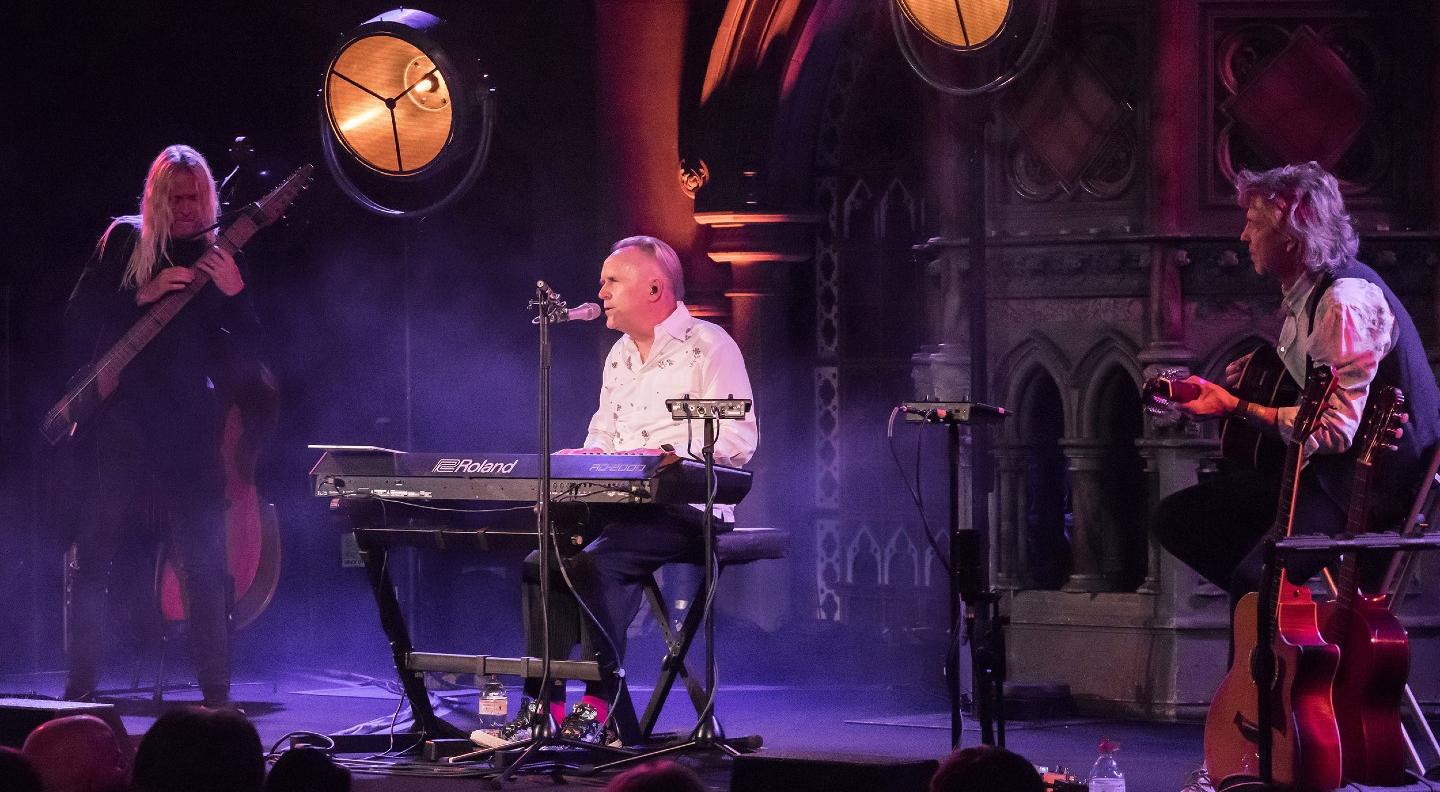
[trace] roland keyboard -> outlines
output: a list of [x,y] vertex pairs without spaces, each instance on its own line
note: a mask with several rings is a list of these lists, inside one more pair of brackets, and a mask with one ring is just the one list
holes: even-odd
[[[437,453],[407,452],[364,446],[310,446],[324,452],[310,473],[315,496],[357,498],[365,497],[422,501],[447,501],[534,502],[538,493],[539,455],[506,453]],[[667,453],[652,455],[551,454],[551,497],[554,502],[686,504],[706,502],[706,485],[704,464]],[[715,465],[715,504],[738,504],[751,488],[751,473],[742,469]]]

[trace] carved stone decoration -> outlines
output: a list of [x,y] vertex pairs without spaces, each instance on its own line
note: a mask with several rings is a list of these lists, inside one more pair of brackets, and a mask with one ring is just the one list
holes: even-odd
[[837,366],[829,366],[816,369],[815,391],[816,405],[816,446],[815,450],[816,466],[815,497],[817,507],[827,509],[838,509],[840,504],[840,472],[841,468],[840,429],[839,374]]
[[1068,49],[1061,50],[1024,88],[1012,92],[1001,106],[1015,131],[1006,144],[1004,174],[1014,194],[1034,203],[1063,199],[1113,200],[1122,196],[1134,182],[1139,163],[1135,107],[1143,88],[1136,83],[1137,57],[1133,33],[1117,25],[1093,25]]
[[834,245],[835,230],[839,225],[839,205],[836,179],[828,178],[820,181],[817,191],[817,198],[821,211],[827,213],[827,222],[823,224],[816,236],[816,280],[815,284],[816,326],[816,355],[822,361],[832,361],[838,356],[840,329],[839,300],[839,277],[837,257]]
[[842,615],[840,611],[841,607],[837,588],[841,583],[840,522],[836,519],[821,518],[816,520],[816,564],[818,600],[817,618],[822,620],[839,621]]
[[868,33],[875,30],[877,20],[885,19],[880,12],[885,11],[885,3],[871,3],[859,12],[851,26],[852,36],[840,50],[828,88],[827,100],[822,106],[822,114],[817,138],[816,163],[824,168],[838,164],[841,132],[855,92],[855,87],[862,73],[869,47],[861,46]]
[[[1336,52],[1305,25],[1296,28],[1285,47],[1236,88],[1236,92],[1223,103],[1220,110],[1237,121],[1247,135],[1283,162],[1316,161],[1329,170],[1343,156],[1365,125],[1369,108],[1368,98],[1358,79]],[[1234,168],[1234,163],[1222,163],[1224,167]]]
[[1335,173],[1347,195],[1371,194],[1384,184],[1393,167],[1392,118],[1387,118],[1383,104],[1390,65],[1368,19],[1312,17],[1260,22],[1220,18],[1214,22],[1213,82],[1211,115],[1214,169],[1211,176],[1210,200],[1218,204],[1234,192],[1230,186],[1240,169],[1263,169],[1289,162],[1316,161]]
[[1016,194],[1030,201],[1041,202],[1050,200],[1064,192],[1064,185],[1046,165],[1042,160],[1035,156],[1021,138],[1017,137],[1012,142],[1005,172],[1010,185]]
[[[888,185],[874,209],[874,235],[876,239],[887,239],[894,231],[898,239],[908,239],[913,236],[914,231],[923,224],[925,210],[923,200],[917,199],[911,190],[898,175]],[[892,229],[891,222],[897,218],[903,219],[906,223],[905,227]]]
[[1120,197],[1133,181],[1137,167],[1136,148],[1133,134],[1122,126],[1109,139],[1079,182],[1080,188],[1097,199],[1108,200]]
[[923,578],[918,549],[903,524],[893,526],[892,535],[883,552],[882,583],[891,586],[916,586],[922,584]]
[[[858,178],[852,185],[841,207],[841,221],[838,239],[850,239],[854,235],[857,225],[853,220],[865,209],[870,208],[870,203],[873,198],[873,193],[863,178]],[[876,231],[872,223],[870,231]]]
[[1026,147],[1047,166],[1068,192],[1072,190],[1105,143],[1112,130],[1125,117],[1126,107],[1084,60],[1064,51],[1043,68],[1026,91],[1007,94],[1002,106],[1024,139]]
[[710,174],[708,166],[703,159],[698,158],[692,162],[684,158],[680,162],[678,176],[681,189],[687,197],[694,199],[697,192],[709,182]]
[[1067,248],[1030,249],[1012,248],[992,254],[988,284],[993,298],[1048,297],[1056,295],[1117,296],[1137,296],[1146,294],[1149,288],[1145,248],[1137,246],[1076,247]]

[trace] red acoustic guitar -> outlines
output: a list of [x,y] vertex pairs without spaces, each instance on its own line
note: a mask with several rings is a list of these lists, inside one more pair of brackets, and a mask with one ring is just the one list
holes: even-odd
[[[1274,612],[1260,613],[1257,593],[1246,594],[1236,606],[1232,628],[1235,660],[1216,693],[1205,720],[1204,755],[1209,776],[1218,783],[1233,775],[1258,775],[1259,713],[1262,699],[1270,709],[1273,781],[1308,790],[1331,790],[1342,783],[1340,741],[1332,699],[1333,685],[1340,657],[1339,649],[1321,635],[1316,606],[1307,587],[1292,584],[1279,566],[1270,572],[1277,600]],[[1336,386],[1331,368],[1319,365],[1311,370],[1301,399],[1285,461],[1274,524],[1264,539],[1278,539],[1291,534],[1303,444],[1314,431]],[[1273,677],[1258,682],[1254,653],[1260,627],[1269,637],[1275,660]]]
[[[1341,648],[1341,660],[1335,682],[1334,702],[1341,735],[1345,781],[1378,786],[1398,786],[1404,784],[1407,759],[1400,709],[1411,663],[1407,632],[1390,609],[1387,594],[1367,595],[1359,590],[1356,578],[1358,554],[1345,556],[1336,587],[1336,600],[1319,606],[1324,637]],[[1384,450],[1393,450],[1407,416],[1403,411],[1404,395],[1398,388],[1388,387],[1373,395],[1356,445],[1359,450],[1346,531],[1352,534],[1366,533],[1368,501],[1374,458]]]

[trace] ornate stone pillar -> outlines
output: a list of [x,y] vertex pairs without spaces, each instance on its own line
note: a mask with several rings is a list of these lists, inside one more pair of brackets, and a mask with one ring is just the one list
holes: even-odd
[[1100,592],[1108,589],[1102,566],[1105,532],[1111,528],[1105,510],[1102,478],[1105,448],[1091,439],[1067,438],[1059,442],[1069,462],[1071,477],[1071,549],[1072,573],[1061,590],[1069,592]]
[[[811,504],[798,498],[784,484],[795,479],[781,472],[796,464],[800,446],[795,440],[809,435],[810,400],[795,396],[812,392],[812,367],[795,365],[795,360],[813,361],[813,351],[798,349],[791,340],[800,337],[789,328],[786,306],[793,297],[789,292],[790,269],[814,258],[816,225],[823,219],[819,212],[776,213],[739,211],[695,213],[695,222],[710,229],[707,256],[729,269],[729,288],[723,292],[729,304],[731,332],[745,356],[761,430],[760,449],[752,466],[755,485],[737,513],[744,523],[785,528],[798,526],[808,515]],[[774,628],[787,611],[792,589],[771,571],[737,569],[729,604],[760,625]],[[813,559],[797,557],[792,563],[807,563]]]
[[[1147,511],[1153,515],[1154,504],[1158,502],[1156,481],[1159,469],[1156,451],[1148,441],[1143,439],[1135,441],[1145,465],[1144,471],[1147,484],[1146,491]],[[1151,536],[1147,534],[1146,573],[1143,581],[1137,589],[1137,593],[1146,594],[1155,594],[1159,591],[1160,559],[1160,548]]]
[[998,483],[997,492],[998,574],[996,580],[996,588],[1013,590],[1020,588],[1028,581],[1024,564],[1025,552],[1025,537],[1027,526],[1026,479],[1027,459],[1031,449],[1029,445],[1021,443],[997,443],[996,448]]
[[1136,357],[1144,365],[1146,377],[1151,376],[1163,369],[1183,368],[1187,371],[1196,357],[1184,342],[1184,310],[1180,276],[1181,269],[1189,264],[1189,257],[1185,250],[1170,245],[1156,244],[1151,246],[1149,253],[1149,297],[1147,305],[1147,343]]
[[[1152,496],[1156,502],[1168,495],[1197,483],[1201,460],[1218,454],[1218,440],[1200,436],[1195,424],[1186,424],[1184,430],[1158,429],[1161,435],[1136,441],[1139,452],[1146,461],[1146,474],[1151,480]],[[1152,540],[1149,550],[1149,560],[1144,591],[1160,592],[1168,586],[1173,588],[1175,581],[1164,577],[1164,551]],[[1165,604],[1161,610],[1171,607]]]

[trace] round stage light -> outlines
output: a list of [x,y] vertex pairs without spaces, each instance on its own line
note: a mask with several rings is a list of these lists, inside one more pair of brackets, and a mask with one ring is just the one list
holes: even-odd
[[1009,17],[1012,6],[1012,0],[897,0],[908,19],[933,42],[957,50],[977,49],[990,43],[1004,27]]
[[[446,24],[439,18],[418,9],[396,9],[374,17],[341,38],[326,67],[321,92],[322,134],[327,162],[346,193],[371,210],[391,217],[427,213],[449,203],[472,184],[486,158],[493,124],[493,90],[473,57],[469,57],[459,42],[448,42]],[[455,184],[441,199],[433,200],[434,186],[415,182],[442,174],[460,174]],[[426,205],[409,209],[392,208],[369,196],[373,192],[383,193],[387,202],[400,196]],[[362,168],[348,168],[341,161],[341,150]]]
[[976,96],[1002,90],[1032,66],[1047,47],[1054,24],[1057,0],[890,0],[892,24],[903,56],[914,71],[931,87],[954,96]]

